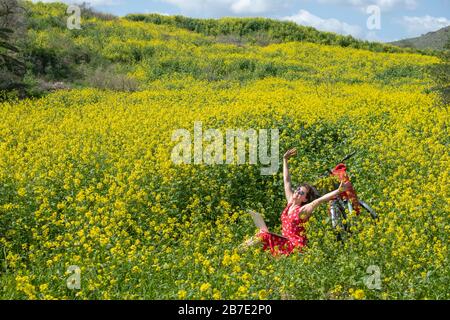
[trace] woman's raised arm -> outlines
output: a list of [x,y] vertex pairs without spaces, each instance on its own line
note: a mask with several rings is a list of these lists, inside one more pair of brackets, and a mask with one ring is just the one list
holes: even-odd
[[291,179],[290,177],[288,163],[288,159],[293,156],[296,155],[297,151],[295,148],[289,150],[284,154],[283,159],[283,176],[285,195],[288,203],[291,199],[293,195]]

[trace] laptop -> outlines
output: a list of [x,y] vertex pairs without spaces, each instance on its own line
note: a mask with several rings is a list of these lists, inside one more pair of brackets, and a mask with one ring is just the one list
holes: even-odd
[[266,224],[263,218],[259,213],[254,211],[248,210],[248,212],[251,216],[254,222],[256,227],[260,230],[264,232],[266,232],[270,234],[284,239],[289,239],[281,235],[275,233],[269,232]]

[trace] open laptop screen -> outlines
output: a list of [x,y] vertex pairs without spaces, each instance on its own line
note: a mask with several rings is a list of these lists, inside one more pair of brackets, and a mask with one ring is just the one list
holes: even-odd
[[259,213],[252,211],[248,211],[250,215],[251,215],[254,222],[257,228],[263,231],[269,232],[268,231],[268,229],[262,217]]
[[248,209],[248,213],[251,215],[254,222],[257,228],[274,236],[285,239],[289,239],[281,235],[271,232],[269,232],[264,220],[260,214],[256,212],[249,210]]

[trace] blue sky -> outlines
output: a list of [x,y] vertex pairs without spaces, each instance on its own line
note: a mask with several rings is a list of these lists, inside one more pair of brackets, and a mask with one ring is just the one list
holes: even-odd
[[[132,1],[118,0],[84,0],[97,10],[121,16],[131,13],[159,13],[173,15],[178,14],[192,17],[207,18],[214,18],[226,16],[246,17],[257,16],[293,21],[299,24],[312,26],[320,30],[336,32],[342,34],[350,34],[358,38],[385,42],[417,36],[450,25],[450,0],[433,0],[429,1],[419,0],[136,0]],[[65,0],[66,3],[79,3],[84,1]],[[51,0],[47,0],[43,2],[54,2]]]

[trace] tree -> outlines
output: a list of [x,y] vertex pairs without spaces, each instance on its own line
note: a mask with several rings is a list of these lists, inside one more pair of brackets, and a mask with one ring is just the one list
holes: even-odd
[[13,55],[16,53],[20,50],[18,48],[9,42],[10,36],[13,32],[13,30],[6,28],[0,28],[0,68],[4,68],[11,72],[13,72],[18,69],[22,68],[25,65]]
[[25,65],[18,56],[19,52],[19,49],[15,43],[18,38],[22,33],[24,29],[24,7],[16,0],[0,0],[0,84],[0,90],[12,90],[16,89],[22,92],[24,87],[22,80],[26,71]]
[[446,50],[450,50],[450,36],[447,42],[444,47]]
[[441,63],[436,64],[432,65],[429,69],[431,75],[434,80],[436,85],[434,89],[438,91],[442,98],[444,104],[450,103],[450,37],[446,43],[443,51],[439,54],[440,60],[441,58]]

